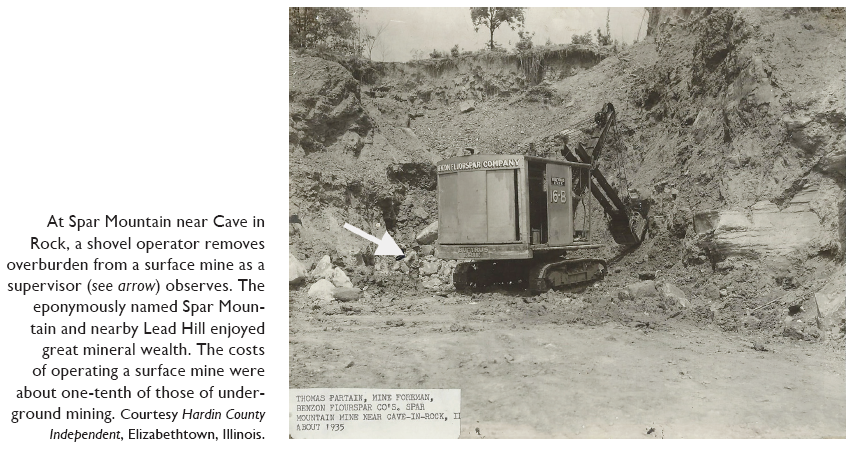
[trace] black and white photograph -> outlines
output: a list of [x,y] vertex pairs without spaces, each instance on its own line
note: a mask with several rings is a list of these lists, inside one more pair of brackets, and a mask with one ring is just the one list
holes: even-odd
[[831,439],[846,438],[846,11],[842,7],[289,7],[289,147],[289,421],[291,438],[638,439]]

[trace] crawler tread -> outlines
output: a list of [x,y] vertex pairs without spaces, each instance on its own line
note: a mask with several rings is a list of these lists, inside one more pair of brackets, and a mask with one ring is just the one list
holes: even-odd
[[540,293],[552,289],[556,289],[592,282],[603,278],[607,270],[607,263],[605,259],[587,258],[583,259],[568,259],[538,263],[531,268],[529,285],[533,292]]

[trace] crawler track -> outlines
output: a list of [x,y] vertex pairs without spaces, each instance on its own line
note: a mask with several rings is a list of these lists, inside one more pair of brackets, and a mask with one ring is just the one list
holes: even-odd
[[515,286],[529,289],[533,292],[538,293],[553,289],[557,289],[585,283],[602,279],[606,272],[607,262],[602,259],[553,259],[548,261],[520,260],[471,262],[460,263],[456,268],[453,275],[454,284],[457,290],[482,289],[491,286]]
[[607,267],[606,261],[602,259],[593,259],[577,259],[561,260],[539,263],[535,264],[529,271],[529,286],[530,290],[537,293],[590,282],[602,279],[606,273]]

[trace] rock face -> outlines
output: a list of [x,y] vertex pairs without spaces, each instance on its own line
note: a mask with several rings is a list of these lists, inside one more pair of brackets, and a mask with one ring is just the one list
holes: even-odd
[[307,273],[306,269],[303,263],[297,259],[292,253],[289,258],[289,281],[290,285],[294,285],[301,284],[306,279]]
[[798,249],[805,249],[813,242],[818,244],[822,233],[821,221],[817,214],[811,210],[806,198],[810,192],[806,191],[795,197],[787,208],[781,209],[769,201],[761,201],[753,205],[749,211],[714,210],[700,212],[694,215],[694,230],[705,237],[700,246],[711,247],[720,257],[737,256],[756,258],[763,256],[784,256]]
[[371,128],[370,119],[361,106],[358,81],[340,64],[314,57],[290,58],[290,143],[292,148],[299,147],[306,153],[325,150],[330,143],[339,144],[341,151],[357,154],[363,146],[362,139]]
[[706,137],[720,135],[724,132],[721,125],[722,119],[715,116],[715,115],[720,115],[720,112],[714,112],[706,107],[700,110],[695,119],[691,132],[694,138],[695,143],[701,143]]
[[308,291],[308,296],[311,298],[327,302],[331,302],[334,298],[333,292],[334,294],[335,286],[328,279],[320,279],[311,286]]
[[438,221],[434,221],[429,225],[425,228],[417,235],[416,240],[420,245],[430,245],[435,242],[438,236]]

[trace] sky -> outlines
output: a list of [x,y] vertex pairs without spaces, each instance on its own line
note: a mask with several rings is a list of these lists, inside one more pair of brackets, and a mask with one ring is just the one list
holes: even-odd
[[[462,51],[483,49],[489,39],[489,30],[482,27],[475,33],[468,8],[434,7],[403,8],[367,7],[367,16],[361,19],[363,26],[374,33],[378,26],[388,24],[380,36],[371,55],[373,60],[402,62],[412,59],[412,50],[423,51],[426,58],[433,49],[447,52],[457,43]],[[554,44],[570,43],[572,34],[582,34],[600,28],[605,32],[608,8],[566,8],[532,7],[526,10],[525,29],[533,34],[533,45],[544,45],[549,37]],[[610,18],[611,36],[621,42],[626,41],[630,44],[638,37],[642,40],[645,35],[647,17],[643,8],[610,7]],[[495,31],[495,41],[510,50],[518,40],[517,30],[511,30],[505,23]]]

